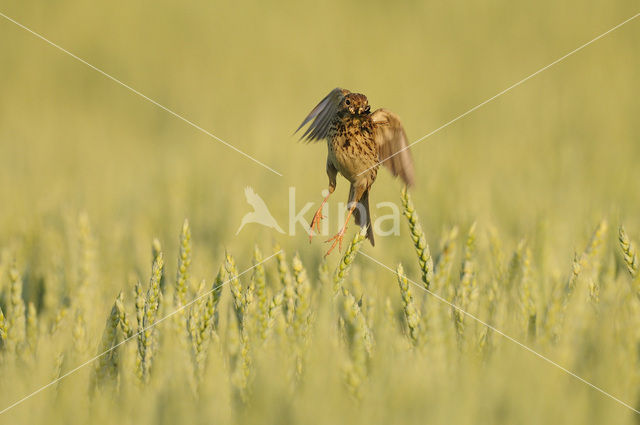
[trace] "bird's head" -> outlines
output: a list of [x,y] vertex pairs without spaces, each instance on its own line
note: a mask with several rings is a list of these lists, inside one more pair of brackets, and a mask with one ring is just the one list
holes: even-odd
[[340,105],[342,110],[351,114],[352,115],[366,115],[370,113],[370,108],[367,97],[365,95],[356,93],[349,93],[344,96]]

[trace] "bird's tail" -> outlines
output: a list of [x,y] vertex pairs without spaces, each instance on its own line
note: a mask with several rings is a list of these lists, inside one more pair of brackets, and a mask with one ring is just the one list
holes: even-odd
[[365,214],[364,218],[361,213],[361,208],[357,207],[354,211],[353,215],[356,223],[362,227],[367,227],[367,232],[366,237],[370,242],[372,246],[375,246],[374,236],[371,222],[371,218],[369,204],[369,190],[366,190],[363,194],[359,202],[362,206]]

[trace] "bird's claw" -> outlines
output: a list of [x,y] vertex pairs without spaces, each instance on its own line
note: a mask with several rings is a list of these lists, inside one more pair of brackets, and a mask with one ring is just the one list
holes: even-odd
[[344,235],[344,229],[343,229],[334,236],[326,241],[327,243],[333,241],[333,242],[330,248],[325,255],[326,258],[338,244],[339,250],[341,253],[342,249],[342,243]]
[[314,228],[319,235],[320,233],[320,221],[325,218],[322,214],[320,208],[314,215],[310,227],[309,242],[311,243],[314,233],[313,235]]

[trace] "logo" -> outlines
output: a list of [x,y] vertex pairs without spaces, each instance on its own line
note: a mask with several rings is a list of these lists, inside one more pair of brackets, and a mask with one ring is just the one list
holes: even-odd
[[[247,224],[257,224],[274,229],[281,234],[296,235],[296,230],[300,225],[306,234],[311,234],[310,224],[307,220],[313,217],[313,202],[308,202],[299,209],[296,208],[296,187],[289,187],[288,209],[289,213],[287,233],[285,232],[271,213],[264,200],[256,193],[252,187],[246,187],[244,193],[247,203],[254,209],[242,217],[240,225],[236,232],[237,236]],[[371,211],[372,227],[375,235],[383,237],[393,235],[397,237],[400,233],[400,209],[394,202],[378,202]],[[336,221],[331,220],[328,203],[323,206],[322,213],[323,219],[320,226],[320,236],[328,236],[330,227],[338,229],[344,225],[348,209],[345,202],[337,202],[337,209]],[[328,192],[326,188],[322,193],[323,198],[327,196]]]
[[241,223],[236,233],[237,236],[245,225],[251,223],[256,223],[267,227],[276,229],[280,233],[285,233],[270,212],[262,198],[250,187],[246,187],[244,191],[247,203],[253,207],[254,211],[246,214],[242,217]]

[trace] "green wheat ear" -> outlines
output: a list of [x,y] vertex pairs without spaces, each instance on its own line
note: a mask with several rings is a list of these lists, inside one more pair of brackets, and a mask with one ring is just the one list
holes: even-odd
[[629,239],[625,231],[623,226],[620,226],[619,231],[619,241],[622,251],[625,264],[632,277],[637,277],[638,273],[640,269],[640,260],[637,253],[635,244]]
[[7,339],[7,326],[4,314],[3,313],[1,307],[0,309],[0,350],[4,349]]
[[346,275],[350,268],[360,248],[361,244],[364,240],[366,236],[366,228],[362,228],[358,233],[356,233],[335,271],[333,280],[334,286],[334,294],[337,294],[342,287],[342,284]]
[[343,284],[345,278],[366,236],[366,228],[362,228],[359,232],[355,234],[339,264],[335,271],[333,279],[334,285],[334,295],[342,294],[340,305],[342,307],[341,322],[346,332],[350,347],[350,361],[346,371],[347,384],[356,395],[366,375],[366,363],[373,350],[373,337],[357,300]]
[[[162,246],[160,241],[156,238],[154,238],[152,242],[152,261],[155,261],[162,251]],[[161,278],[160,285],[161,292],[164,294],[165,293],[166,285],[166,281],[164,273]]]
[[341,305],[341,323],[344,325],[342,329],[346,340],[349,359],[344,369],[345,379],[347,387],[353,396],[357,399],[362,398],[361,389],[362,383],[367,379],[368,373],[368,366],[372,353],[373,346],[371,332],[356,300],[344,287]]
[[632,277],[632,287],[638,297],[640,298],[640,259],[636,250],[636,246],[627,236],[622,225],[619,230],[619,240],[623,254],[624,262]]
[[135,292],[135,304],[136,314],[137,328],[139,333],[145,324],[143,322],[144,318],[145,296],[143,290],[142,284],[141,284],[140,280],[137,280],[134,288]]
[[476,240],[476,223],[474,222],[469,229],[466,242],[464,248],[464,255],[461,267],[460,278],[460,282],[456,292],[455,300],[458,307],[453,310],[453,317],[454,315],[456,329],[460,338],[463,336],[465,327],[465,319],[466,315],[464,312],[468,311],[472,303],[475,299],[477,295],[477,288],[475,264]]
[[529,340],[535,339],[537,331],[537,314],[536,301],[533,292],[533,280],[531,262],[532,253],[530,248],[527,247],[522,258],[522,273],[520,289],[520,294],[521,312],[524,318],[525,327]]
[[120,292],[113,305],[109,315],[107,318],[105,326],[97,353],[100,357],[96,363],[90,384],[90,392],[95,391],[96,387],[100,386],[107,382],[115,382],[118,374],[119,356],[117,348],[113,348],[117,345],[119,338],[118,330],[120,322],[120,317],[119,300],[121,304],[122,292]]
[[453,294],[448,294],[453,291],[451,284],[451,275],[453,262],[456,252],[456,241],[458,233],[458,228],[455,226],[443,236],[440,246],[440,254],[437,259],[435,270],[432,290],[442,290],[445,297],[451,302]]
[[177,307],[184,306],[187,302],[188,289],[190,276],[189,275],[191,260],[191,233],[188,220],[185,218],[180,235],[180,244],[178,260],[178,267],[175,287],[174,300],[174,306]]
[[276,256],[279,278],[282,288],[280,292],[275,295],[272,301],[273,308],[271,308],[272,312],[279,306],[282,305],[282,311],[288,326],[292,326],[294,318],[295,304],[296,296],[292,278],[286,259],[286,253],[277,245],[275,248],[277,252]]
[[229,277],[229,286],[232,296],[234,310],[239,326],[242,326],[244,322],[244,316],[246,312],[246,308],[244,300],[243,289],[238,277],[238,270],[234,258],[227,252],[225,260],[225,268],[226,272]]
[[264,267],[262,264],[263,258],[262,254],[257,245],[253,249],[253,264],[254,266],[252,278],[252,284],[255,288],[255,293],[257,301],[258,332],[262,340],[266,339],[266,334],[268,326],[268,311],[269,303],[267,299],[267,293],[265,271]]
[[7,341],[9,351],[22,350],[26,337],[26,326],[25,317],[26,309],[24,301],[22,297],[23,285],[22,278],[14,264],[9,271],[9,298],[7,306],[7,317],[8,323],[6,327],[7,331]]
[[396,273],[403,303],[403,310],[410,336],[414,345],[418,345],[420,336],[420,323],[421,319],[419,310],[415,307],[412,294],[403,267],[399,263]]
[[407,189],[405,186],[401,193],[401,197],[404,210],[403,212],[408,221],[411,235],[419,262],[422,275],[422,280],[426,289],[429,289],[433,280],[433,262],[429,248],[425,238],[423,230]]
[[[161,299],[160,284],[161,278],[163,274],[164,262],[161,251],[153,263],[149,286],[144,302],[144,306],[139,312],[142,322],[142,327],[139,326],[138,343],[137,374],[140,380],[144,383],[149,383],[151,365],[154,354],[154,350],[157,344],[156,337],[157,329],[151,327],[155,323]],[[141,292],[142,288],[136,288]],[[141,300],[136,300],[136,303]]]
[[296,295],[294,319],[294,330],[298,338],[304,340],[306,339],[311,305],[311,286],[305,269],[297,252],[292,261],[292,266],[294,273],[295,291]]
[[[607,231],[607,222],[603,219],[595,229],[588,244],[582,254],[575,254],[572,266],[572,271],[565,287],[565,305],[572,295],[574,291],[579,278],[584,274],[585,269],[597,269],[599,264],[596,257],[599,248],[602,244]],[[590,290],[591,294],[597,298],[596,294],[599,289],[595,287],[591,287]]]
[[30,301],[27,306],[26,327],[26,335],[27,347],[31,355],[35,355],[37,342],[38,332],[38,314],[34,303]]
[[116,299],[115,303],[118,313],[119,325],[121,330],[126,338],[132,337],[134,331],[124,306],[124,295],[121,291]]

